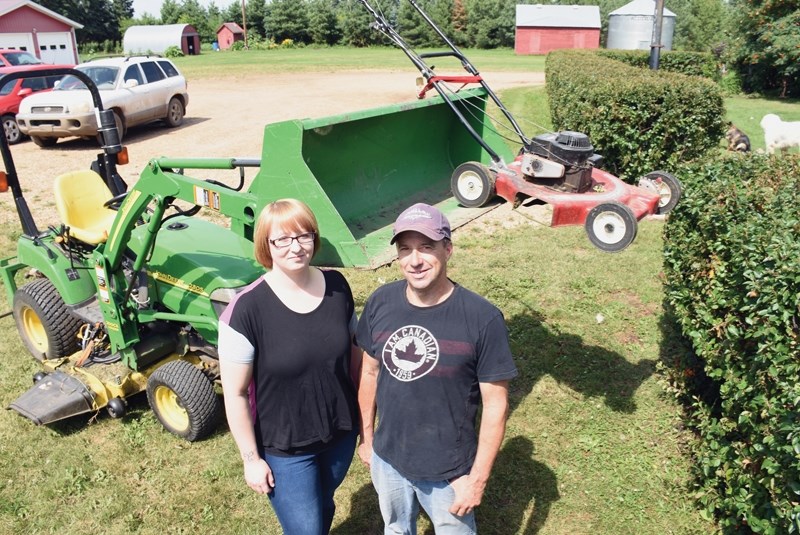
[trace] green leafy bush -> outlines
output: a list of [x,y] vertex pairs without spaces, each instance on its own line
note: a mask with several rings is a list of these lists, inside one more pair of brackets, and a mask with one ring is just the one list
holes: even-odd
[[550,53],[546,61],[547,88],[553,125],[560,130],[575,130],[588,134],[595,148],[605,159],[604,168],[631,181],[654,169],[674,169],[679,163],[692,160],[717,147],[724,131],[724,109],[721,91],[716,84],[704,78],[633,67],[590,51],[562,50]]
[[176,46],[171,46],[166,48],[164,52],[164,56],[168,58],[173,58],[182,57],[185,55],[180,48]]
[[[690,76],[701,76],[719,82],[721,78],[721,72],[716,57],[710,53],[679,51],[668,51],[660,53],[659,70],[678,73]],[[643,68],[649,68],[650,53],[648,51],[598,50],[598,54],[608,58],[623,62],[632,66]]]
[[744,156],[736,155],[685,167],[680,174],[686,189],[680,204],[670,216],[665,229],[665,255],[666,299],[694,351],[679,357],[670,371],[673,386],[688,404],[689,417],[699,436],[694,451],[699,490],[697,496],[707,514],[716,516],[724,532],[761,533],[797,533],[800,528],[800,214],[800,159],[793,157],[781,159],[759,155]]

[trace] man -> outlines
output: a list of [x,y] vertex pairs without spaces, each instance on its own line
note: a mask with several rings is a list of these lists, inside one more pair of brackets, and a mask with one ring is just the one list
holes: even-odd
[[[476,534],[474,508],[479,505],[504,434],[508,407],[508,381],[517,374],[509,347],[507,330],[501,312],[487,300],[449,280],[446,267],[453,250],[449,220],[436,208],[419,202],[406,210],[395,221],[391,242],[397,246],[398,264],[405,279],[387,284],[375,291],[367,302],[358,325],[357,342],[364,352],[359,392],[362,432],[358,455],[370,468],[387,534],[414,534],[420,504],[429,516],[437,534]],[[479,433],[476,433],[476,417],[480,403],[483,407]],[[379,422],[375,430],[376,408]]]

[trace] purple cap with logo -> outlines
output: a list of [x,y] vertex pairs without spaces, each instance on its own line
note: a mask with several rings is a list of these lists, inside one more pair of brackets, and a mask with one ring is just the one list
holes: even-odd
[[403,211],[398,217],[393,226],[393,234],[390,244],[395,242],[399,234],[408,231],[415,231],[420,233],[433,240],[438,241],[451,238],[451,229],[450,224],[446,217],[436,208],[424,203],[417,203]]

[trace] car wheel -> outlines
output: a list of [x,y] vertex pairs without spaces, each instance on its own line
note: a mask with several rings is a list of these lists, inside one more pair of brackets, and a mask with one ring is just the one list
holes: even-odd
[[185,109],[181,100],[174,96],[169,102],[167,113],[165,120],[167,126],[172,128],[180,126],[182,124],[185,113]]
[[42,278],[22,286],[16,291],[13,301],[13,313],[20,336],[26,348],[37,360],[52,359],[69,356],[80,349],[77,336],[82,322],[73,315],[50,280]]
[[[121,115],[118,111],[114,110],[114,118],[119,137],[120,144],[122,142],[125,132],[125,124],[123,119]],[[102,148],[103,142],[102,136],[99,132],[96,137],[98,143]]]
[[32,141],[38,146],[43,148],[47,148],[56,145],[58,138],[54,137],[31,136]]
[[14,116],[9,114],[2,116],[2,123],[8,144],[16,144],[20,142],[23,136],[19,128]]

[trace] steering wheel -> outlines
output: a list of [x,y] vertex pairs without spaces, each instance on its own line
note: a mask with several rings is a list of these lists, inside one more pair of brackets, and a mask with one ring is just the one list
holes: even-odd
[[114,210],[118,210],[121,204],[127,196],[128,192],[123,192],[109,199],[103,203],[103,207]]

